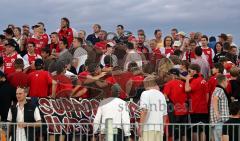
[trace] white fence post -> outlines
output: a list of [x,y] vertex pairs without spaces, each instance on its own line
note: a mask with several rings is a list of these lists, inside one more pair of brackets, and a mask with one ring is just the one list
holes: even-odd
[[106,118],[105,125],[106,137],[106,141],[113,141],[113,119],[109,118],[107,120]]

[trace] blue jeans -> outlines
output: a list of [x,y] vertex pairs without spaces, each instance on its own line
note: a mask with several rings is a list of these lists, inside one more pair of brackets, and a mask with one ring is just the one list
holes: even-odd
[[222,141],[222,131],[223,123],[217,123],[217,125],[215,125],[212,127],[213,131],[213,133],[215,141]]

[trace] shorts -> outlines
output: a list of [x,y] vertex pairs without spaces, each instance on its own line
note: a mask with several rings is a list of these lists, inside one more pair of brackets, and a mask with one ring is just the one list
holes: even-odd
[[190,115],[191,123],[195,124],[193,126],[193,132],[201,132],[205,131],[205,132],[209,130],[209,126],[205,125],[198,125],[202,123],[204,124],[208,124],[209,122],[209,115],[207,114],[192,114]]
[[[180,129],[181,136],[187,135],[186,134],[186,132],[188,127],[189,126],[183,124],[189,124],[188,123],[188,115],[182,115],[178,116],[175,116],[174,123],[181,124],[182,124],[184,125],[177,125],[173,128],[176,130],[177,128],[177,131]],[[175,133],[179,133],[180,132],[175,132]]]
[[163,141],[163,133],[160,131],[143,131],[143,135],[141,139],[139,140],[142,141]]

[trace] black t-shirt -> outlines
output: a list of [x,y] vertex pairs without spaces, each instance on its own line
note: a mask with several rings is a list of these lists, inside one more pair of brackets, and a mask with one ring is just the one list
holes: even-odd
[[239,99],[237,100],[240,101],[240,82],[237,80],[230,80],[230,82],[232,89],[232,95],[235,99]]
[[[224,123],[222,131],[222,135],[228,135],[229,137],[229,141],[240,141],[240,118],[230,118],[229,120]],[[229,124],[231,125],[226,125]],[[235,124],[237,125],[232,125]]]

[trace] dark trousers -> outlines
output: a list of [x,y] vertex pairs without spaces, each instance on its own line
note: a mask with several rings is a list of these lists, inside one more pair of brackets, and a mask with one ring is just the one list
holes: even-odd
[[118,128],[117,130],[117,134],[114,134],[114,139],[113,137],[114,141],[125,141],[124,132],[123,130]]

